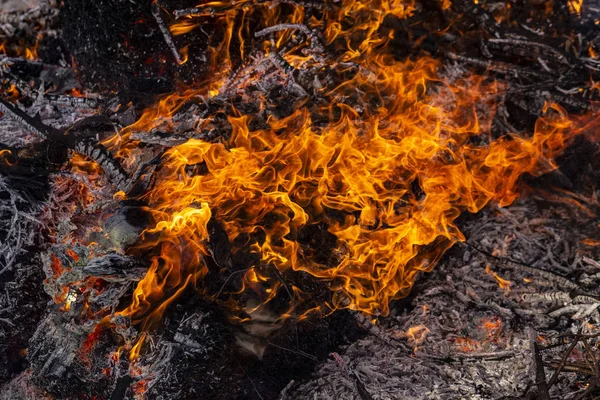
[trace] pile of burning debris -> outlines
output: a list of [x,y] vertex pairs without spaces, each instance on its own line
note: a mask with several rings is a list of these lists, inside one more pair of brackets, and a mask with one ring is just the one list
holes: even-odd
[[574,399],[596,398],[600,393],[600,222],[598,215],[600,101],[600,7],[577,0],[331,0],[196,1],[180,0],[62,0],[0,14],[0,377],[0,399],[248,398],[423,399],[473,398]]

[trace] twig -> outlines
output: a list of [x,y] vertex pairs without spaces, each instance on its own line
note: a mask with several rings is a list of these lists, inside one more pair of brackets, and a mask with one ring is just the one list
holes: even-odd
[[575,290],[580,289],[579,285],[567,279],[562,276],[549,271],[533,267],[529,265],[503,257],[495,256],[466,242],[459,242],[460,244],[476,251],[485,257],[485,258],[495,260],[497,267],[514,270],[518,270],[540,276],[541,277],[558,285],[570,290]]
[[527,40],[516,39],[508,38],[510,39],[498,38],[491,38],[487,41],[490,43],[497,44],[507,44],[512,46],[529,47],[535,47],[546,50],[554,55],[556,59],[568,65],[569,64],[564,54],[552,47],[546,44]]
[[536,367],[536,378],[538,390],[538,400],[550,400],[550,397],[548,389],[551,385],[547,383],[542,360],[541,355],[536,342],[535,341],[533,345],[534,349],[534,355]]
[[558,376],[563,368],[565,367],[567,359],[578,343],[580,339],[580,336],[576,336],[574,340],[569,347],[563,356],[557,368],[554,372],[548,383],[548,387],[552,387],[558,378]]
[[354,379],[358,393],[361,399],[364,400],[373,400],[373,398],[366,389],[365,385],[364,384],[355,370],[351,370],[351,374]]
[[46,139],[52,136],[56,136],[57,132],[54,128],[49,127],[37,120],[31,117],[17,107],[6,101],[0,98],[0,111],[6,116],[12,119],[18,123],[24,128],[42,139]]
[[151,8],[152,14],[156,21],[167,45],[171,51],[175,59],[178,64],[182,64],[182,60],[180,55],[174,43],[170,32],[163,19],[162,18],[160,8],[156,0],[152,2]]
[[547,78],[547,75],[536,72],[510,64],[496,61],[483,60],[467,57],[450,52],[446,52],[446,56],[450,59],[485,68],[491,71],[509,75],[519,75],[517,74],[528,75],[540,79]]
[[316,1],[306,0],[266,0],[261,2],[267,3],[272,2],[274,6],[280,3],[295,5],[307,8],[325,9],[329,9],[331,7],[328,3]]
[[264,398],[261,394],[253,381],[250,377],[247,372],[242,365],[243,364],[238,364],[243,371],[245,375],[250,382],[258,396],[261,400],[264,400]]
[[76,143],[73,149],[74,151],[87,156],[99,164],[107,175],[111,184],[115,189],[120,190],[127,191],[130,186],[129,177],[117,159],[102,145],[98,143],[93,139],[89,138],[85,138]]
[[254,36],[258,38],[276,32],[289,29],[298,30],[302,31],[306,36],[310,38],[310,46],[315,52],[320,53],[325,53],[325,50],[321,40],[315,32],[305,25],[301,24],[278,24],[264,29],[256,32]]

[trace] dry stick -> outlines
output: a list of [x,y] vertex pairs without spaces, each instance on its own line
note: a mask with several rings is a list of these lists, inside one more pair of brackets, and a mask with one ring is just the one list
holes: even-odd
[[304,96],[308,96],[307,90],[300,85],[296,80],[294,74],[297,70],[292,66],[280,55],[277,53],[273,52],[269,54],[268,59],[274,66],[282,71],[286,76],[288,78],[289,88],[295,91],[297,95]]
[[512,74],[519,74],[528,75],[540,79],[548,78],[547,74],[542,74],[523,68],[521,68],[511,64],[501,62],[484,60],[462,56],[452,52],[448,52],[444,54],[450,59],[485,68],[491,71],[509,75]]
[[40,6],[35,7],[23,12],[18,10],[6,12],[0,14],[0,24],[4,24],[17,25],[20,23],[38,20],[53,13],[56,9],[45,4]]
[[123,168],[118,160],[117,161],[107,148],[90,138],[86,138],[77,142],[74,147],[74,151],[79,153],[85,155],[99,164],[103,169],[107,175],[112,185],[118,190],[128,191],[130,185],[128,175]]
[[488,41],[489,43],[500,44],[507,44],[513,46],[531,47],[535,47],[546,50],[551,53],[555,56],[557,60],[562,61],[568,64],[568,62],[564,54],[552,47],[546,44],[526,40],[516,39],[489,38]]
[[448,357],[441,357],[429,355],[423,357],[436,360],[444,360],[444,362],[451,362],[453,361],[448,359],[456,359],[462,362],[466,360],[478,360],[482,359],[487,360],[500,360],[515,357],[515,352],[510,350],[493,352],[471,353],[456,353]]
[[373,398],[367,390],[365,386],[357,372],[354,370],[352,370],[352,375],[355,381],[356,387],[359,395],[362,400],[373,400]]
[[590,392],[596,388],[596,383],[595,381],[591,383],[590,383],[584,392],[583,392],[578,396],[573,400],[583,400]]
[[600,377],[600,371],[598,366],[598,362],[588,342],[584,337],[581,342],[583,343],[586,350],[586,351],[590,356],[592,364],[592,367],[596,376],[596,377]]
[[550,400],[549,389],[550,385],[547,383],[542,360],[541,355],[536,342],[534,342],[534,355],[536,367],[536,378],[538,390],[538,400]]
[[171,51],[177,63],[179,64],[183,63],[181,57],[177,49],[174,44],[171,34],[160,14],[161,10],[157,2],[156,1],[152,3],[151,8],[152,14],[156,21],[161,31],[165,41],[167,45]]
[[205,7],[198,7],[194,8],[179,9],[174,11],[173,13],[176,19],[180,19],[184,17],[189,18],[212,14],[214,11],[213,9]]
[[587,394],[597,387],[598,378],[600,378],[600,371],[597,360],[592,349],[591,348],[587,340],[583,337],[582,341],[586,349],[586,353],[590,356],[595,377],[583,393],[582,393],[574,400],[581,400],[587,396]]
[[47,139],[52,136],[56,135],[57,131],[45,125],[31,117],[17,107],[6,101],[0,98],[0,111],[6,116],[15,121],[27,130],[42,139]]
[[323,44],[322,45],[321,40],[316,33],[304,24],[278,24],[256,32],[254,36],[258,38],[276,32],[289,29],[298,30],[302,31],[306,36],[310,38],[310,46],[315,52],[324,53],[325,51]]
[[280,3],[290,4],[299,6],[307,8],[326,9],[331,8],[329,4],[324,2],[315,1],[307,0],[265,0],[260,3],[267,3],[271,2],[274,6]]
[[533,267],[526,264],[502,257],[498,257],[465,242],[459,242],[460,244],[476,251],[486,258],[495,260],[500,268],[515,270],[519,270],[537,275],[549,281],[553,282],[566,288],[572,290],[580,289],[579,285],[574,283],[560,275],[553,273],[549,271]]
[[[222,7],[219,9],[211,7],[194,7],[192,8],[188,8],[175,10],[173,13],[176,19],[187,18],[191,18],[203,16],[209,16],[221,11],[222,12],[233,7]],[[302,0],[273,0],[274,5],[278,3],[284,3],[302,6],[303,7],[309,8],[326,9],[331,7],[326,3],[319,3],[318,1]],[[259,3],[266,3],[270,1],[262,1]]]
[[556,381],[558,378],[558,376],[563,368],[565,367],[567,359],[576,346],[580,339],[580,337],[576,336],[571,344],[561,359],[561,361],[557,368],[554,372],[549,382],[548,383],[548,387],[552,387],[552,386]]
[[248,374],[246,370],[242,365],[240,362],[239,366],[242,370],[247,378],[250,382],[258,396],[261,400],[264,400],[264,398],[259,391],[257,387],[253,381]]

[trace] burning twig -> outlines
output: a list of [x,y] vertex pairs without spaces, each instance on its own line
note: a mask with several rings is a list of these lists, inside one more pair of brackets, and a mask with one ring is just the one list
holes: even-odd
[[174,58],[178,64],[184,63],[174,43],[170,32],[161,15],[161,9],[157,1],[153,1],[151,7],[152,14],[155,19],[164,38],[165,42],[170,50]]
[[566,278],[546,270],[539,269],[504,257],[495,256],[465,242],[461,243],[461,244],[475,251],[490,260],[494,260],[496,265],[501,268],[520,270],[540,277],[556,284],[560,287],[563,287],[570,290],[579,290],[580,287]]
[[119,161],[115,159],[113,155],[102,145],[98,143],[93,139],[88,138],[77,141],[73,149],[74,151],[87,156],[99,164],[105,172],[114,188],[118,190],[128,191],[131,186],[128,174],[124,170]]

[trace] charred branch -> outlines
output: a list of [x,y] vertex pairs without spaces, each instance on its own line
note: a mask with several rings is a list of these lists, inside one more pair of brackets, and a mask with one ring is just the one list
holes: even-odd
[[170,50],[177,64],[182,64],[182,58],[173,41],[173,39],[169,30],[161,16],[161,9],[157,1],[153,1],[151,6],[152,8],[152,14],[157,23],[160,30],[164,38],[165,42]]
[[89,138],[83,138],[85,139],[78,140],[74,146],[73,151],[85,155],[99,164],[107,175],[114,188],[118,190],[127,191],[130,187],[130,183],[128,174],[123,168],[118,160],[102,145],[98,143],[93,139]]

